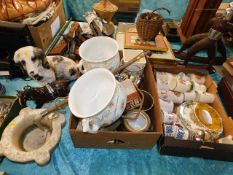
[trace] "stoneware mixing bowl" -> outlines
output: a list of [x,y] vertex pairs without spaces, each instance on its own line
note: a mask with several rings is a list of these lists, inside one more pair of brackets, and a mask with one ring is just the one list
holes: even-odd
[[120,63],[120,57],[118,52],[119,48],[116,40],[113,39],[109,37],[103,36],[98,36],[87,40],[81,45],[79,49],[79,53],[82,59],[81,60],[78,65],[80,72],[84,73],[94,68],[104,68],[108,69],[112,71],[119,67]]
[[87,72],[83,75],[75,82],[70,91],[68,99],[69,107],[71,111],[76,117],[81,118],[82,126],[84,132],[94,133],[98,131],[100,127],[107,126],[111,124],[121,117],[122,113],[123,113],[126,106],[126,95],[121,85],[115,78],[113,74],[108,70],[104,68],[97,68]]

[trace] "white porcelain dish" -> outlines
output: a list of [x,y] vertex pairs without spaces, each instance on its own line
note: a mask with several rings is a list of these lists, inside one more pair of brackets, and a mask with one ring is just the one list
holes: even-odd
[[115,92],[116,85],[116,81],[115,78],[111,72],[110,72],[106,69],[98,68],[100,69],[92,69],[94,70],[88,72],[82,76],[75,82],[70,91],[69,96],[69,105],[70,109],[74,115],[79,117],[80,118],[85,118],[90,117],[99,113],[103,110],[105,106],[109,104]]

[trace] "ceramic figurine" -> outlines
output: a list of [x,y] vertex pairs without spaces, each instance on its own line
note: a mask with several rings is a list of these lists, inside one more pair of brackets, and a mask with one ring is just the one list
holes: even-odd
[[79,74],[76,64],[73,60],[66,57],[60,56],[45,56],[45,55],[42,49],[31,46],[27,46],[21,48],[16,51],[14,55],[14,59],[15,63],[20,63],[26,71],[27,73],[31,78],[36,80],[44,84],[50,83],[56,80],[64,80],[69,81],[77,79]]
[[23,90],[24,91],[18,91],[18,93],[17,95],[19,99],[20,104],[25,107],[26,106],[26,102],[30,100],[35,102],[36,103],[36,107],[38,108],[42,107],[43,104],[55,99],[58,97],[66,97],[68,94],[69,93],[68,82],[64,81],[55,81],[57,82],[50,83],[42,87],[37,87],[25,86]]

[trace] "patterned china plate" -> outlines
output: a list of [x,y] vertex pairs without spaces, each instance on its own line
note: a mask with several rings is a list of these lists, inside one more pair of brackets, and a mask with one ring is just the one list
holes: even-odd
[[[177,116],[178,114],[180,120],[184,127],[186,127],[189,131],[191,135],[195,135],[199,133],[201,131],[209,134],[207,135],[206,135],[204,140],[212,140],[217,139],[222,132],[223,131],[223,127],[221,118],[217,112],[212,107],[208,105],[207,106],[194,102],[192,102],[188,101],[190,102],[185,102],[179,106],[177,113]],[[204,109],[209,112],[210,115],[212,120],[212,124],[209,124],[203,120],[203,117],[199,114],[201,110],[203,110]]]

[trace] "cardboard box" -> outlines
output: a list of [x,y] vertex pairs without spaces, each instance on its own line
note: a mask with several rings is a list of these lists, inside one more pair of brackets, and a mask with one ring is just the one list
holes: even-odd
[[[196,157],[204,157],[202,158],[221,160],[233,161],[233,145],[222,144],[215,142],[207,142],[187,140],[181,140],[166,136],[163,134],[159,140],[158,145],[158,150],[160,154],[165,155],[169,155],[187,157],[193,156]],[[197,69],[189,69],[182,66],[170,67],[172,66],[154,66],[156,71],[160,71],[174,73],[176,74],[180,72],[189,73],[193,73],[206,76],[206,82],[205,84],[207,88],[207,92],[215,94],[215,98],[214,103],[210,105],[218,111],[222,118],[223,124],[224,136],[233,135],[233,121],[228,118],[220,101],[217,95],[217,86],[210,76],[204,72]],[[160,113],[159,115],[160,119],[162,117]]]
[[66,18],[64,12],[62,0],[58,0],[57,2],[57,6],[55,10],[54,14],[47,22],[43,23],[40,25],[35,27],[33,26],[28,26],[29,29],[33,39],[36,46],[44,50],[46,50],[59,30],[64,24],[66,20]]
[[141,149],[151,149],[155,145],[161,134],[162,130],[161,118],[160,117],[160,111],[158,97],[154,77],[150,64],[146,64],[145,74],[144,89],[151,93],[154,98],[154,106],[148,113],[151,119],[152,127],[152,131],[135,133],[126,131],[100,131],[95,134],[84,133],[76,130],[79,119],[71,114],[69,126],[69,130],[73,143],[75,147],[80,147],[103,148],[118,148]]
[[231,117],[233,117],[233,86],[230,81],[231,81],[233,81],[233,77],[230,78],[232,79],[230,80],[229,81],[230,77],[224,76],[226,77],[223,77],[218,85],[219,96],[220,96],[222,100],[226,110]]
[[9,112],[6,116],[1,126],[0,127],[0,139],[1,137],[3,132],[7,125],[17,116],[18,116],[19,113],[22,108],[20,104],[19,105],[19,101],[18,98],[11,96],[0,96],[0,101],[7,102],[11,102],[12,104],[11,108]]
[[110,0],[111,2],[117,6],[118,6],[118,12],[125,12],[134,13],[139,11],[140,5],[140,0]]

